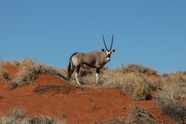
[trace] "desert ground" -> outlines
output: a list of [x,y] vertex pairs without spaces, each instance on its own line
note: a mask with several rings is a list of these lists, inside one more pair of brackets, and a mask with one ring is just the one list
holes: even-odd
[[[95,83],[95,75],[94,70],[88,71],[83,71],[80,75],[82,85],[78,86],[72,74],[72,78],[70,81],[66,81],[67,71],[66,67],[60,69],[40,63],[36,63],[28,58],[25,58],[20,61],[16,60],[9,62],[1,60],[0,69],[1,69],[0,74],[0,123],[6,123],[11,122],[22,123],[25,118],[29,119],[28,123],[45,123],[46,118],[52,119],[51,123],[82,124],[113,124],[117,123],[122,124],[143,124],[141,123],[150,124],[177,124],[186,123],[186,72],[175,72],[167,74],[158,75],[156,71],[139,65],[122,66],[111,70],[104,68],[101,72],[99,85]],[[39,117],[45,119],[38,121]],[[143,84],[138,84],[140,82]]]

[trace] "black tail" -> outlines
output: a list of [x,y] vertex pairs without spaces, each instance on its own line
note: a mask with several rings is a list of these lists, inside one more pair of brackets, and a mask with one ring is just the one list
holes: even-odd
[[[67,77],[69,81],[71,77],[71,76],[74,71],[74,66],[72,64],[71,59],[70,57],[68,68],[68,77]],[[72,67],[71,68],[71,66],[72,66]]]
[[[73,54],[72,54],[69,60],[68,71],[68,78],[67,76],[68,80],[70,80],[71,76],[75,69],[75,68],[72,62],[72,56],[76,54],[77,52]],[[72,67],[71,68],[71,66],[72,66]]]

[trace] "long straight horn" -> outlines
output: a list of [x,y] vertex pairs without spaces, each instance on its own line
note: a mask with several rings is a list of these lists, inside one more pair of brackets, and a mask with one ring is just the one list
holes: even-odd
[[104,36],[102,34],[104,44],[106,49],[107,51],[108,49],[105,42]]
[[112,39],[111,43],[110,50],[112,50],[113,41],[114,39],[114,35],[112,35]]

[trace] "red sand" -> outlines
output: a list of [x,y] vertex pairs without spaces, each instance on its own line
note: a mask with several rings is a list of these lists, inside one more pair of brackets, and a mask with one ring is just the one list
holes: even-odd
[[[104,122],[110,120],[114,118],[119,118],[126,119],[129,109],[130,105],[137,105],[145,107],[148,110],[154,115],[154,119],[158,122],[164,121],[171,124],[175,122],[168,117],[161,114],[161,110],[158,107],[152,100],[146,101],[134,101],[120,89],[106,89],[99,86],[94,85],[84,86],[84,88],[78,88],[71,85],[69,83],[58,78],[47,74],[42,74],[34,81],[35,85],[29,85],[21,87],[16,88],[12,90],[7,89],[11,86],[11,82],[0,82],[0,112],[6,113],[10,109],[16,106],[21,106],[26,109],[26,113],[31,116],[34,115],[49,115],[53,117],[59,118],[59,117],[66,121],[69,124],[73,124],[77,123],[82,124],[90,124],[96,122]],[[13,66],[7,65],[2,67],[8,71],[12,79],[16,75],[20,68]],[[52,85],[58,87],[62,87],[62,89],[51,89],[41,93],[33,92],[38,87],[42,88],[42,86]]]

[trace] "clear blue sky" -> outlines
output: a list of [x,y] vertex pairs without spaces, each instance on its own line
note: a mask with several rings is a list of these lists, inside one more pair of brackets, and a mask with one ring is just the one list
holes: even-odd
[[39,62],[43,62],[47,65],[51,65],[60,68],[67,67],[71,54],[78,51],[87,52],[104,48],[104,45],[102,39],[102,34],[104,34],[108,47],[110,45],[112,34],[116,35],[115,36],[113,47],[117,52],[112,54],[111,61],[106,66],[110,68],[120,67],[122,63],[125,65],[131,63],[145,66],[156,69],[160,74],[174,72],[179,70],[186,71],[186,0],[72,0],[21,0],[0,0],[0,58],[7,61],[16,60],[21,60],[25,57],[28,57]]

